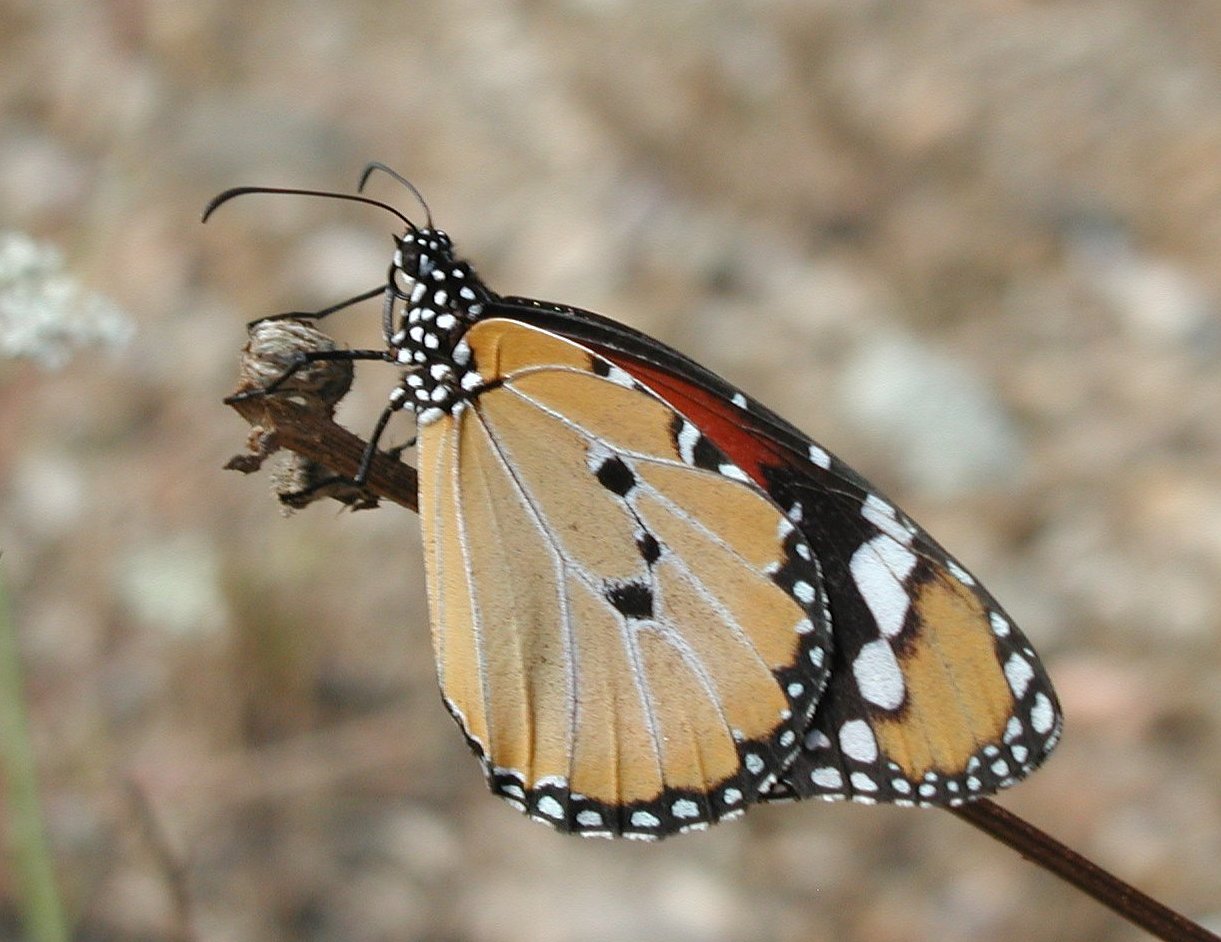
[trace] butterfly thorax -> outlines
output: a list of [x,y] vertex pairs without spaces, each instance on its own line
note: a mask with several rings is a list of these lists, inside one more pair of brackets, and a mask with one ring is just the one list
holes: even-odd
[[483,315],[485,306],[494,297],[466,261],[456,256],[450,238],[439,229],[410,230],[399,240],[388,278],[386,341],[399,362],[408,368],[402,383],[389,396],[393,405],[414,410],[419,424],[425,425],[460,409],[482,382],[463,334]]

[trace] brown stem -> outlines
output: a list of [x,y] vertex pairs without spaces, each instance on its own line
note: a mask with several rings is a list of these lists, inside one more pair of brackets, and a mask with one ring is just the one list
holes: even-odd
[[1219,937],[1116,877],[1024,820],[989,800],[981,799],[948,810],[954,814],[1038,865],[1081,890],[1125,919],[1166,942],[1218,942]]
[[[250,439],[251,454],[236,457],[229,465],[243,471],[254,471],[265,457],[278,448],[290,450],[310,465],[350,479],[356,473],[367,444],[333,422],[333,406],[346,392],[351,380],[351,363],[319,362],[298,371],[272,395],[226,401],[256,428]],[[1128,921],[1166,942],[1221,942],[1221,938],[1142,893],[1017,816],[984,798],[948,810],[1039,866],[1070,883]],[[243,383],[237,394],[246,393],[282,376],[294,350],[333,349],[328,338],[299,321],[267,321],[254,325],[243,365]],[[414,469],[381,452],[371,467],[364,499],[383,498],[417,511],[417,477]],[[281,490],[280,498],[294,507],[323,496],[334,496],[352,505],[351,495],[328,493],[324,487],[309,486],[293,491]],[[257,342],[256,331],[264,330],[264,343]],[[292,330],[292,335],[281,336],[282,330]]]

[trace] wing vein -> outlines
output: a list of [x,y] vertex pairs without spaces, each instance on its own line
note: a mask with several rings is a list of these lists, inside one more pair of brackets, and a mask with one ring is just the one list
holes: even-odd
[[475,656],[484,716],[484,725],[487,737],[486,750],[486,760],[489,766],[494,736],[494,718],[491,708],[481,617],[474,580],[469,577],[472,561],[466,517],[463,508],[464,504],[460,469],[461,465],[461,430],[462,416],[453,423],[453,461],[455,517],[458,523],[458,539],[463,557],[468,597],[471,608],[471,619]]
[[[474,411],[497,460],[530,516],[552,554],[552,559],[558,570],[556,592],[560,610],[560,623],[563,627],[565,669],[568,679],[569,724],[568,755],[570,781],[576,735],[580,715],[579,680],[579,666],[576,660],[576,644],[571,613],[571,602],[566,584],[569,565],[568,557],[558,543],[530,492],[516,473],[491,427],[477,407]],[[535,728],[531,724],[531,735]]]
[[[590,590],[611,612],[616,622],[621,627],[620,635],[632,666],[633,681],[644,708],[650,736],[654,744],[654,751],[657,761],[659,778],[664,784],[665,776],[662,761],[662,749],[655,708],[651,694],[646,684],[638,647],[634,633],[621,614],[603,598],[601,586],[585,569],[579,562],[571,559],[545,524],[545,520],[526,484],[521,480],[503,452],[502,446],[481,415],[480,419],[488,430],[489,438],[506,472],[523,498],[530,506],[532,514],[540,523],[555,551]],[[566,606],[565,611],[565,621],[571,631]],[[575,686],[571,692],[575,707]]]

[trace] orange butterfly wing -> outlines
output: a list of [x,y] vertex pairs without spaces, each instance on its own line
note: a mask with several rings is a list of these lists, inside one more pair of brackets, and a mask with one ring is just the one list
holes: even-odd
[[733,816],[766,792],[793,761],[827,678],[830,638],[820,573],[809,548],[779,508],[689,422],[657,396],[587,348],[514,320],[480,320],[465,334],[482,384],[462,406],[420,429],[420,500],[435,651],[444,698],[483,761],[492,789],[539,820],[576,832],[651,838]]

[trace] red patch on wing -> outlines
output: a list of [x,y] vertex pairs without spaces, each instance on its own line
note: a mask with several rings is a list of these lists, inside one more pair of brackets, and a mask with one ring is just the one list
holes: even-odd
[[787,464],[784,451],[776,444],[751,427],[750,414],[732,402],[663,370],[629,358],[618,352],[594,346],[597,352],[651,389],[692,422],[732,461],[761,487],[767,489],[764,467]]

